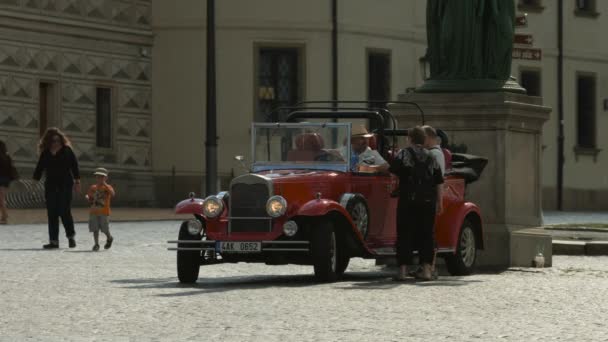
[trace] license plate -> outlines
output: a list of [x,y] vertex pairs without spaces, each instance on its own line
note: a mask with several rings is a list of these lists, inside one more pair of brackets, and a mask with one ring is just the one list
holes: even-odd
[[219,246],[219,252],[232,253],[254,253],[261,252],[261,242],[251,242],[229,241],[225,241],[221,242],[218,242]]

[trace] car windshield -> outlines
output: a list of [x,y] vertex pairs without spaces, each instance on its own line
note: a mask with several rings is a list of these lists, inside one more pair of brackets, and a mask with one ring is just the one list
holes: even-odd
[[319,169],[341,171],[347,171],[351,145],[345,143],[350,135],[351,123],[304,123],[290,124],[286,123],[272,124],[255,123],[253,127],[253,171],[259,171],[290,168],[303,169]]

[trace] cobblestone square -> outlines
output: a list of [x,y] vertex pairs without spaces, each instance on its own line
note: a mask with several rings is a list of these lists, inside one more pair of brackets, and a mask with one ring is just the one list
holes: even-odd
[[176,277],[174,252],[167,251],[165,241],[176,237],[178,222],[118,223],[111,225],[116,244],[109,251],[91,252],[92,239],[84,224],[77,225],[77,249],[67,249],[67,241],[62,239],[61,250],[45,251],[39,249],[47,236],[45,225],[16,225],[0,227],[0,341],[138,341],[159,340],[269,341],[608,341],[608,257],[577,257],[555,256],[553,269],[511,269],[497,274],[483,273],[465,277],[443,277],[430,283],[392,282],[390,273],[369,260],[353,259],[343,282],[316,285],[312,276],[312,267],[245,264],[206,266],[201,271],[201,278],[195,286],[180,286]]

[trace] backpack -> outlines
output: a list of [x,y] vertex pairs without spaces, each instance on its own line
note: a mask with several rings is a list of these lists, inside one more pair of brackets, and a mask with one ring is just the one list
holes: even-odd
[[412,169],[407,179],[407,199],[414,202],[431,202],[435,200],[436,194],[436,186],[433,175],[433,170],[431,166],[433,159],[431,155],[424,161],[419,161],[413,149],[409,146],[408,150],[412,158],[413,164]]

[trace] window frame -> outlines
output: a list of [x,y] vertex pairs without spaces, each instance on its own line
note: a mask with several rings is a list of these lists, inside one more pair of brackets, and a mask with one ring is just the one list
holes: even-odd
[[[579,155],[589,155],[594,157],[594,161],[597,161],[597,156],[601,150],[598,147],[598,132],[597,128],[598,116],[598,75],[594,72],[585,72],[577,71],[575,75],[575,114],[576,112],[575,121],[575,131],[576,137],[574,149],[576,160],[578,160]],[[587,78],[593,80],[593,88],[592,115],[593,121],[591,125],[593,130],[591,133],[593,142],[593,146],[582,146],[580,143],[580,138],[579,123],[580,119],[579,90],[579,82],[581,78]]]
[[293,49],[298,54],[296,83],[298,101],[304,101],[306,98],[306,89],[307,85],[306,78],[306,65],[307,55],[306,44],[302,42],[267,42],[262,41],[253,43],[253,79],[252,94],[253,101],[251,118],[252,122],[270,122],[257,120],[258,111],[259,89],[259,72],[260,54],[262,50],[284,50]]
[[[595,18],[599,16],[599,12],[597,12],[597,0],[573,0],[575,1],[574,8],[574,14],[577,16],[582,17]],[[582,8],[578,5],[580,1],[587,1],[589,5],[584,8]]]

